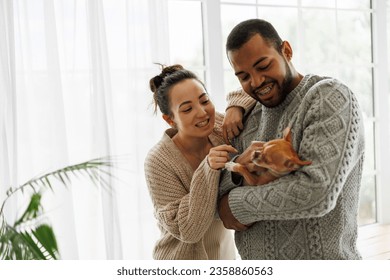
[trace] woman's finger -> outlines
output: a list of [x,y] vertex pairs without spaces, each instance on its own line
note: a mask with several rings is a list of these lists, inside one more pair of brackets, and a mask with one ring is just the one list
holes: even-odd
[[229,153],[237,153],[238,151],[232,146],[231,145],[223,144],[224,145],[220,145],[212,148],[211,150],[214,151],[225,151]]

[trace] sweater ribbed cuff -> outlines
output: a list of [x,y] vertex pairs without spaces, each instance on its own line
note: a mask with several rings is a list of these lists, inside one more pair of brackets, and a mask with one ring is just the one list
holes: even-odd
[[245,224],[249,224],[254,222],[255,221],[254,217],[254,213],[252,211],[248,211],[247,208],[248,204],[250,207],[251,203],[250,202],[245,200],[244,197],[245,190],[241,187],[242,188],[236,188],[229,192],[229,206],[233,215],[240,223]]
[[237,90],[232,92],[231,91],[227,97],[227,103],[228,103],[225,111],[232,107],[241,107],[244,111],[244,115],[246,115],[253,107],[256,103],[256,100],[251,97],[247,94],[241,89]]

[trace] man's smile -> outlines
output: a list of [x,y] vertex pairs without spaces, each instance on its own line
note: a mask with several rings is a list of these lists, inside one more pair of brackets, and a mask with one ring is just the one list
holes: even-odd
[[273,88],[275,84],[273,81],[272,83],[268,83],[268,84],[260,88],[253,91],[254,95],[258,96],[259,98],[263,98],[268,94],[270,93]]

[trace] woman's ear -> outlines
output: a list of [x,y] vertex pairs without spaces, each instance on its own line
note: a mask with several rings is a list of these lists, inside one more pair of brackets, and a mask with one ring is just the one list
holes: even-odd
[[291,61],[293,55],[293,51],[291,46],[288,41],[283,41],[282,46],[282,53],[284,57],[285,57],[287,61]]
[[176,126],[176,125],[173,120],[169,115],[163,114],[162,116],[163,118],[168,124],[169,125],[173,128],[177,127]]

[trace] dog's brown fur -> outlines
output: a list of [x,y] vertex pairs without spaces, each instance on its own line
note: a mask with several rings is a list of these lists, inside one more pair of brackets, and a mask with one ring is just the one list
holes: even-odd
[[291,142],[291,131],[288,126],[283,132],[283,138],[273,140],[266,142],[256,141],[262,144],[261,148],[253,152],[252,157],[252,162],[248,164],[244,165],[238,163],[230,162],[225,165],[225,169],[241,174],[244,178],[246,185],[261,185],[266,184],[305,165],[310,165],[312,161],[304,161],[300,160],[296,152],[293,148]]

